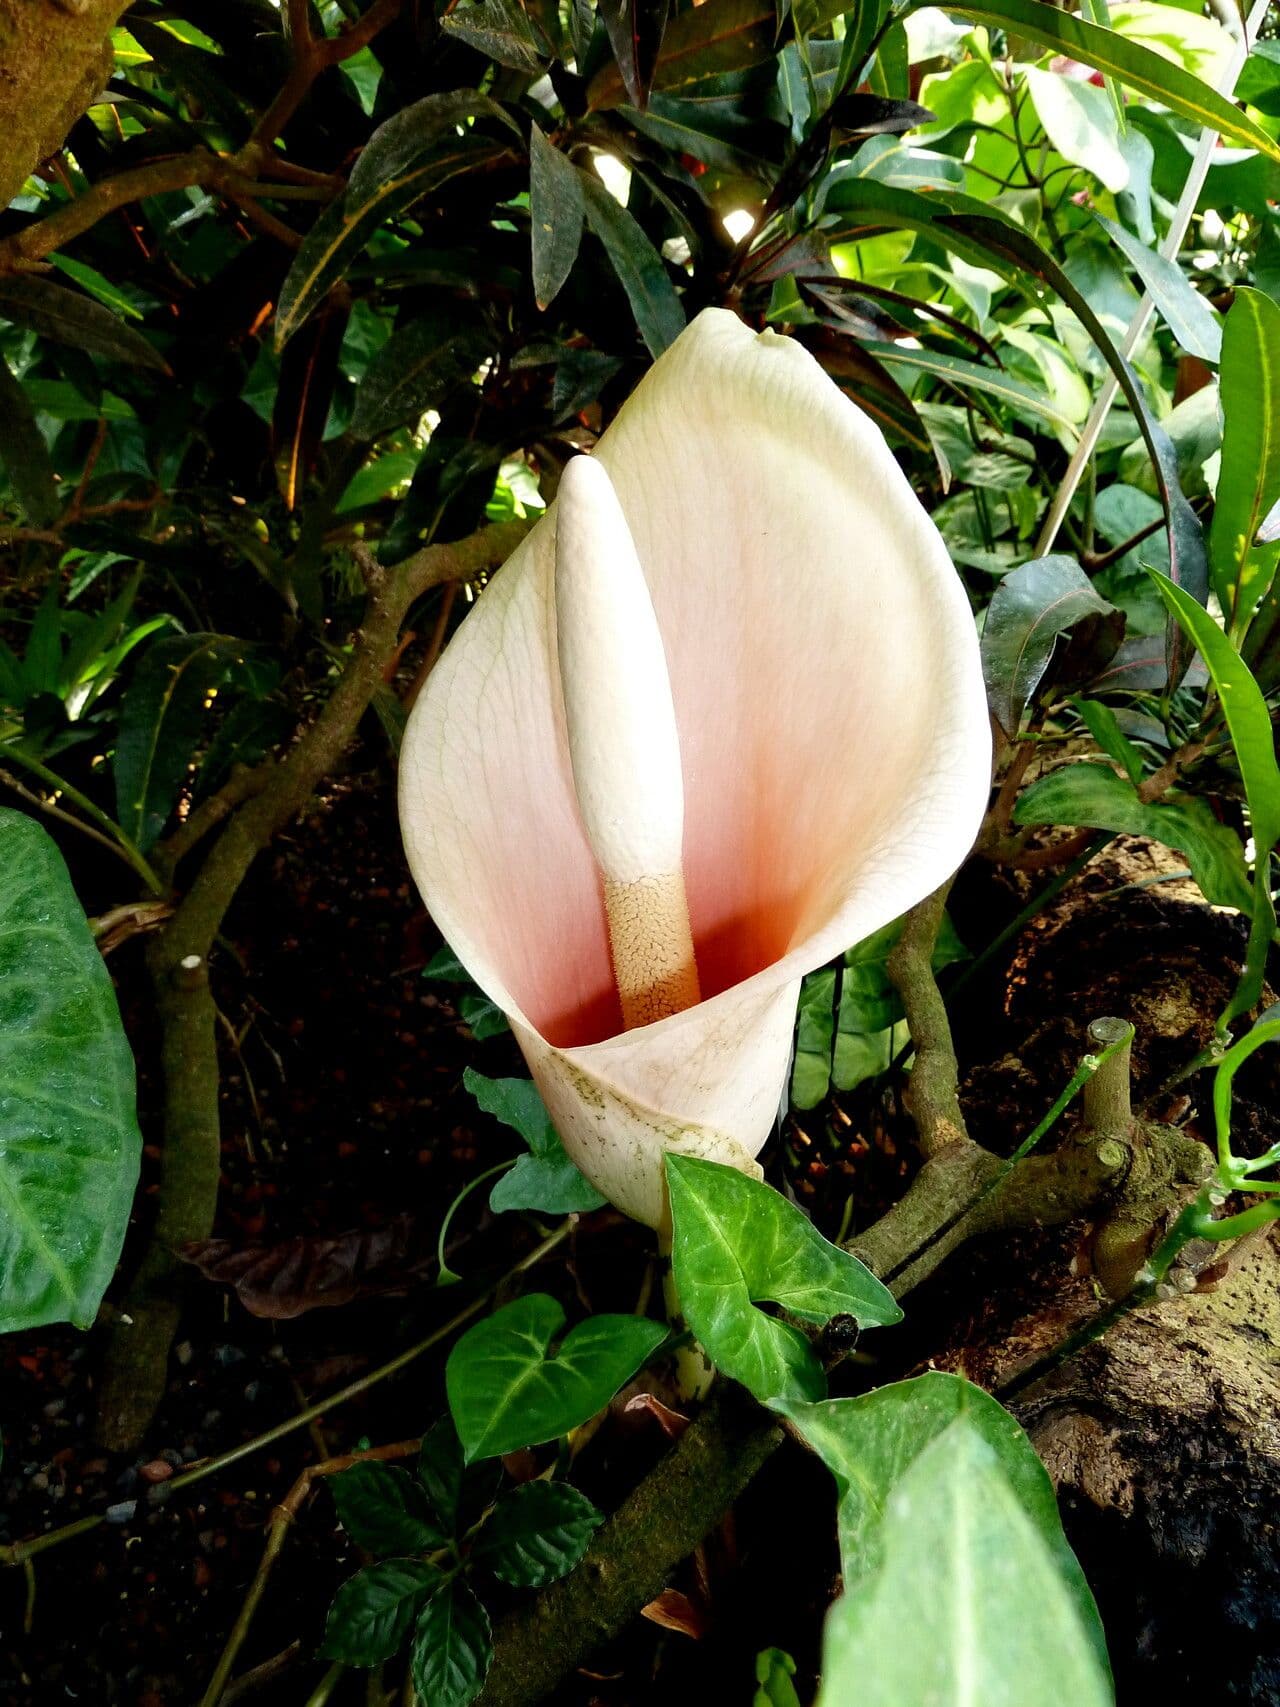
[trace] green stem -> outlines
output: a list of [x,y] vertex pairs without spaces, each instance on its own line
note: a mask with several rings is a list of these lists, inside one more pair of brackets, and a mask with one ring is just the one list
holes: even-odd
[[122,855],[156,897],[167,893],[164,885],[141,851],[116,822],[90,799],[56,773],[14,745],[6,744],[3,749],[3,757],[34,775],[74,804],[97,824],[118,847]]

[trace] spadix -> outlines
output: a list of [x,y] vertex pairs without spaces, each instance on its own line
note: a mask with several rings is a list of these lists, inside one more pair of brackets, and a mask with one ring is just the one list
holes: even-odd
[[[434,919],[478,985],[506,1014],[567,1150],[596,1186],[626,1213],[659,1228],[666,1218],[661,1152],[669,1148],[750,1169],[774,1122],[788,1070],[799,980],[919,901],[957,867],[972,844],[988,794],[990,736],[972,612],[941,541],[878,431],[797,343],[707,309],[654,365],[587,458],[569,464],[558,500],[485,590],[418,697],[401,750],[401,819],[411,868]],[[637,978],[605,899],[611,886],[682,872],[700,1000],[628,1029],[625,987],[663,987],[668,963],[687,958],[663,925],[645,975]],[[591,657],[594,596],[579,587],[589,572],[605,585],[612,637]],[[618,624],[636,654],[617,664]]]
[[626,521],[604,465],[578,456],[564,470],[557,502],[554,594],[557,650],[573,779],[586,836],[601,872],[612,959],[625,1026],[643,1025],[688,1008],[700,999],[682,866],[684,795],[677,725],[663,645],[651,599]]

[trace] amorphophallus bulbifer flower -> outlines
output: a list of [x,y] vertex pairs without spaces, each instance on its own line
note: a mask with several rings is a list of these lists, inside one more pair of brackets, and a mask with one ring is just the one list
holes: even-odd
[[666,1218],[663,1153],[668,1148],[754,1170],[786,1081],[800,979],[921,900],[959,865],[974,839],[987,798],[991,739],[971,609],[941,540],[878,431],[797,342],[767,331],[757,336],[728,311],[705,310],[656,362],[587,458],[569,463],[556,501],[493,579],[436,666],[409,720],[401,754],[400,815],[410,866],[428,908],[470,976],[507,1016],[567,1152],[599,1190],[627,1214],[660,1229]]

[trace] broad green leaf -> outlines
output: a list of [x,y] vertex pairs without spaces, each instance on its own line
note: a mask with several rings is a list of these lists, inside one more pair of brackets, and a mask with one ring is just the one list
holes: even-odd
[[460,6],[442,16],[441,27],[446,34],[465,42],[498,63],[517,71],[536,74],[543,69],[542,58],[550,52],[550,44],[541,39],[528,13],[518,0],[481,0],[476,4]]
[[26,387],[18,382],[6,361],[0,358],[0,457],[14,494],[23,508],[27,522],[34,528],[48,528],[59,512],[54,467]]
[[372,440],[400,425],[417,421],[428,407],[439,405],[447,392],[476,369],[485,351],[485,338],[478,327],[461,319],[455,304],[448,315],[427,314],[400,327],[372,360],[359,384],[349,430],[354,439]]
[[1022,71],[1038,118],[1055,149],[1067,161],[1086,169],[1114,194],[1122,191],[1129,185],[1129,165],[1121,148],[1117,116],[1105,90],[1054,71],[1027,66]]
[[468,1330],[455,1345],[446,1366],[448,1400],[467,1461],[500,1455],[562,1437],[600,1411],[627,1380],[646,1363],[668,1335],[664,1326],[637,1316],[599,1315],[586,1319],[555,1345],[566,1323],[562,1306],[547,1294],[534,1294],[510,1303]]
[[530,180],[529,197],[533,288],[538,308],[545,311],[569,275],[579,250],[584,218],[584,199],[580,177],[567,156],[550,143],[535,122],[530,131]]
[[66,1321],[85,1330],[91,1325],[121,1250],[137,1176],[141,1144],[135,1117],[133,1060],[122,1028],[112,985],[56,845],[38,824],[22,813],[0,809],[0,1276],[0,1331],[12,1332]]
[[366,1459],[330,1480],[337,1516],[355,1544],[377,1556],[423,1553],[443,1544],[445,1537],[432,1521],[426,1494],[401,1467]]
[[1276,759],[1275,738],[1267,705],[1248,667],[1207,611],[1164,577],[1151,573],[1159,592],[1206,662],[1225,716],[1245,790],[1260,868],[1268,852],[1280,842],[1280,767]]
[[817,1707],[918,1707],[1065,1707],[1111,1707],[1114,1697],[1055,1556],[1011,1488],[993,1448],[964,1420],[953,1423],[916,1458],[892,1491],[883,1521],[882,1569],[847,1592],[829,1614],[824,1643],[823,1679]]
[[239,643],[226,635],[206,633],[165,637],[148,648],[123,699],[113,764],[119,824],[144,852],[156,842],[165,826],[206,726],[209,695],[224,682],[241,653]]
[[17,273],[0,277],[0,317],[30,328],[45,337],[111,360],[167,372],[167,364],[146,338],[100,302],[38,274]]
[[825,1378],[816,1354],[801,1330],[754,1307],[771,1301],[802,1321],[821,1325],[838,1316],[850,1316],[862,1327],[895,1324],[903,1315],[890,1293],[860,1261],[825,1240],[804,1214],[776,1191],[728,1166],[668,1152],[666,1170],[673,1224],[672,1268],[680,1306],[693,1333],[719,1370],[745,1385],[762,1404],[776,1400],[815,1399],[825,1394]]
[[1221,464],[1209,541],[1214,590],[1236,638],[1244,632],[1276,569],[1280,542],[1256,543],[1259,530],[1280,495],[1280,307],[1261,291],[1237,288],[1227,319],[1223,338],[1220,392],[1224,424]]
[[991,711],[1007,734],[1016,736],[1024,710],[1044,675],[1060,635],[1082,623],[1111,624],[1111,654],[1120,641],[1123,619],[1099,594],[1073,557],[1053,555],[1026,563],[1002,579],[989,605],[981,641],[983,674]]
[[303,241],[282,286],[275,322],[275,347],[280,349],[347,271],[383,222],[405,211],[421,197],[457,176],[489,166],[506,152],[501,147],[469,136],[442,141],[439,153],[406,166],[402,172],[368,185],[362,195],[355,195],[351,187],[324,210]]
[[1053,1483],[1020,1424],[992,1397],[959,1375],[933,1371],[915,1378],[887,1385],[859,1397],[786,1407],[787,1417],[835,1476],[839,1492],[838,1514],[842,1567],[847,1582],[855,1584],[874,1575],[882,1565],[885,1514],[894,1489],[921,1453],[958,1421],[962,1421],[990,1446],[1011,1491],[1055,1558],[1059,1572],[1072,1593],[1082,1623],[1089,1631],[1101,1664],[1107,1663],[1105,1642],[1094,1598],[1063,1532]]
[[602,243],[627,296],[643,341],[656,359],[679,334],[685,326],[684,311],[662,259],[632,215],[618,203],[594,173],[578,169],[587,223]]
[[[1028,38],[1110,75],[1165,108],[1280,162],[1280,143],[1209,85],[1163,55],[1126,38],[1115,29],[1108,29],[1038,0],[977,0],[973,3],[948,5],[947,12]],[[915,11],[926,0],[913,0],[909,10]]]
[[1156,802],[1141,802],[1132,782],[1105,765],[1087,762],[1061,766],[1029,786],[1020,796],[1013,814],[1014,823],[1087,827],[1149,838],[1182,852],[1208,902],[1250,913],[1253,899],[1239,837],[1215,818],[1206,800],[1169,793]]
[[806,976],[803,981],[797,1011],[797,1024],[790,1096],[795,1107],[806,1110],[815,1107],[827,1096],[830,1081],[835,1029],[834,999],[837,974],[834,970],[827,969]]
[[1218,317],[1203,296],[1193,287],[1177,262],[1165,258],[1153,247],[1139,240],[1121,226],[1095,212],[1095,217],[1138,274],[1181,347],[1189,353],[1209,363],[1217,363],[1222,349],[1223,329]]
[[529,1079],[489,1079],[468,1067],[463,1074],[464,1087],[473,1095],[482,1110],[518,1132],[530,1150],[491,1190],[490,1207],[497,1213],[517,1209],[532,1209],[554,1214],[585,1212],[601,1207],[606,1200],[589,1183],[566,1154],[536,1087]]
[[413,1639],[411,1673],[418,1701],[425,1707],[466,1707],[481,1691],[493,1657],[490,1617],[472,1589],[459,1577],[454,1577],[434,1594],[418,1617]]
[[1280,117],[1280,40],[1269,39],[1255,41],[1238,77],[1235,93],[1237,97],[1268,117]]
[[403,1645],[426,1598],[439,1590],[442,1578],[438,1567],[419,1560],[393,1559],[370,1565],[341,1585],[329,1609],[321,1652],[327,1657],[355,1667],[370,1668],[390,1657]]
[[581,1560],[604,1516],[585,1495],[566,1483],[537,1480],[509,1492],[499,1500],[474,1545],[472,1557],[504,1581],[517,1587],[541,1587],[568,1574]]

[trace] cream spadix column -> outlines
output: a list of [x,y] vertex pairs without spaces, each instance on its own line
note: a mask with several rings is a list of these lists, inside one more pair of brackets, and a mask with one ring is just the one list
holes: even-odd
[[584,828],[601,873],[613,965],[625,1026],[630,1030],[695,1006],[701,1000],[682,864],[684,793],[677,725],[662,637],[635,546],[610,478],[601,463],[580,455],[567,464],[558,492],[554,578],[557,648],[573,779]]

